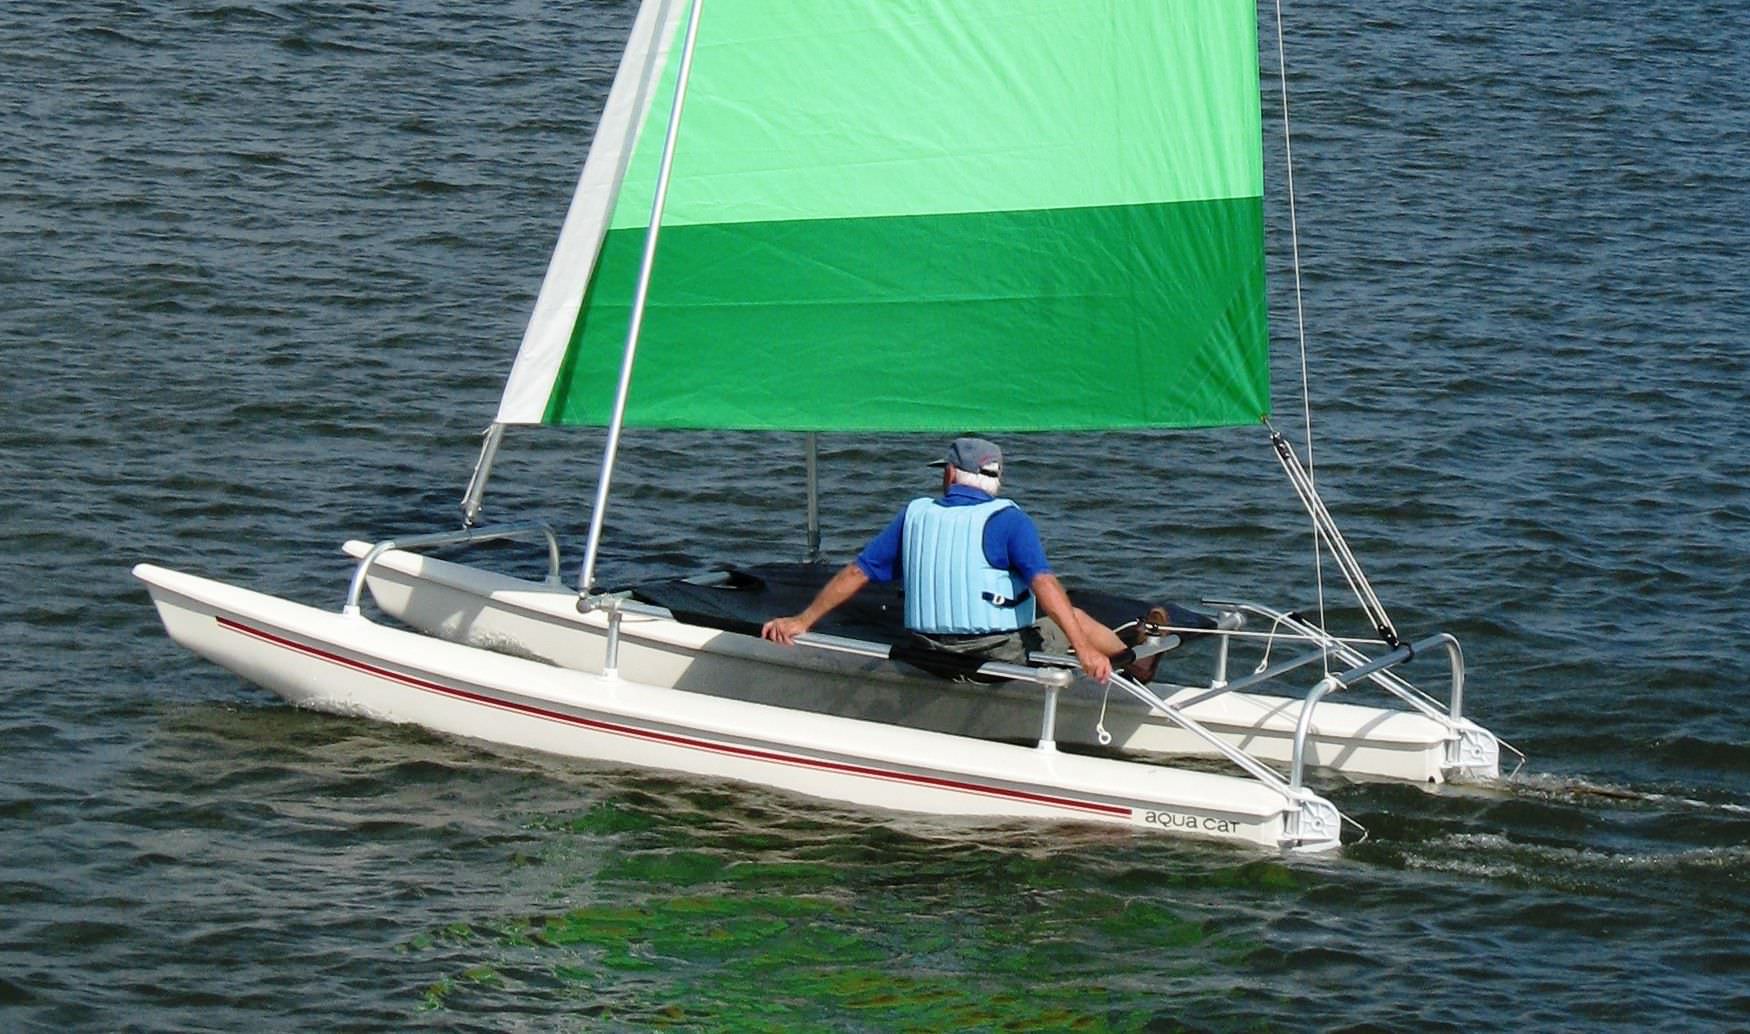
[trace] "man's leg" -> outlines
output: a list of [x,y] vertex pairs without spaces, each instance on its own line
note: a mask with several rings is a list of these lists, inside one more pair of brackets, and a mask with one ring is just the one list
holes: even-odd
[[1114,631],[1079,608],[1074,608],[1074,615],[1084,633],[1100,651],[1110,657],[1124,650],[1127,646]]
[[[1074,616],[1085,636],[1105,655],[1111,656],[1126,649],[1126,645],[1115,632],[1079,608],[1072,608]],[[1064,655],[1070,652],[1069,638],[1051,617],[1041,617],[1036,624],[1042,635],[1044,651]]]
[[[1074,608],[1074,614],[1084,633],[1097,647],[1109,657],[1114,656],[1135,643],[1126,643],[1117,633],[1079,608]],[[1046,652],[1068,653],[1068,639],[1050,618],[1042,618],[1038,625],[1046,631]],[[1126,674],[1144,683],[1152,681],[1159,659],[1158,653],[1136,662],[1125,670]],[[1156,607],[1141,621],[1145,623],[1166,624],[1167,618],[1164,609]],[[1141,641],[1141,624],[1139,622],[1137,642]]]

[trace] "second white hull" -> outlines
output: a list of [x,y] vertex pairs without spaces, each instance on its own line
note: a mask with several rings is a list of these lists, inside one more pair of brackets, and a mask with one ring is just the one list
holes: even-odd
[[[662,617],[624,615],[617,667],[622,676],[644,683],[981,739],[1021,741],[1040,736],[1043,698],[1039,688],[1017,683],[989,687],[923,677],[893,662],[789,648]],[[389,551],[377,559],[366,582],[382,611],[427,634],[583,671],[602,671],[608,630],[604,614],[578,614],[575,593],[406,552]],[[1453,767],[1455,728],[1424,714],[1326,701],[1317,707],[1307,746],[1307,764],[1353,775],[1440,783]],[[1054,734],[1059,743],[1177,756],[1215,756],[1214,748],[1163,715],[1083,680],[1061,697]],[[1188,716],[1260,760],[1287,764],[1292,758],[1294,732],[1303,704],[1294,698],[1233,691],[1190,707]],[[1473,750],[1464,769],[1472,776],[1493,776],[1494,757],[1486,748],[1480,761]],[[1492,749],[1492,738],[1466,721],[1459,723],[1475,743]],[[368,551],[367,543],[349,542],[345,550],[356,558]],[[1166,698],[1171,704],[1196,693],[1184,689]]]

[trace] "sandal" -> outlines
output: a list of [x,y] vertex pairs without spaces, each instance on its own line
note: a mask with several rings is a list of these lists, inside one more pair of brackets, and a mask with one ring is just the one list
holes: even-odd
[[[1126,644],[1133,647],[1142,644],[1148,637],[1162,635],[1160,630],[1170,622],[1165,608],[1156,606],[1132,624],[1123,637]],[[1145,685],[1152,682],[1162,654],[1156,653],[1137,660],[1123,670],[1125,675]]]

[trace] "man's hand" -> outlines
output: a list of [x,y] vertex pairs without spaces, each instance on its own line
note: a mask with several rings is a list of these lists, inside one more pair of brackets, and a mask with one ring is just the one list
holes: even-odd
[[809,606],[801,614],[771,619],[762,626],[761,636],[765,639],[793,647],[797,636],[807,633],[818,621],[858,592],[869,580],[867,575],[853,562],[840,570],[819,592]]
[[1100,652],[1089,642],[1086,649],[1077,648],[1077,658],[1088,677],[1100,683],[1105,683],[1110,677],[1113,670],[1110,658]]
[[761,632],[762,638],[789,646],[793,645],[796,637],[807,632],[811,626],[799,616],[791,616],[771,619],[763,625]]
[[1040,607],[1065,633],[1083,670],[1089,678],[1104,684],[1110,678],[1113,669],[1109,655],[1092,636],[1102,631],[1111,644],[1111,652],[1119,652],[1124,646],[1112,633],[1074,607],[1056,577],[1049,573],[1040,573],[1033,578],[1030,585]]

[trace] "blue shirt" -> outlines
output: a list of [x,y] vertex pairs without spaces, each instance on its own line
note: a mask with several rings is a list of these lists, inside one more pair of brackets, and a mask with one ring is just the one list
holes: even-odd
[[[993,567],[1012,571],[1027,585],[1037,576],[1051,571],[1034,523],[1018,506],[1009,506],[992,515],[983,530],[983,548],[986,559]],[[904,509],[856,558],[855,563],[872,582],[890,582],[902,577],[903,533],[905,513]],[[955,484],[936,501],[935,505],[954,506],[974,505],[988,501],[993,497],[970,486]]]

